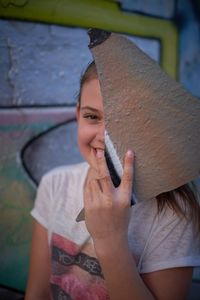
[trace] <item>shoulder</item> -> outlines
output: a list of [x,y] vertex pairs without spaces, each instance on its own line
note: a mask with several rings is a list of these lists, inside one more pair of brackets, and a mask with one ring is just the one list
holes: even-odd
[[196,236],[193,225],[192,220],[183,217],[179,215],[171,208],[167,205],[165,205],[162,211],[158,213],[157,203],[157,199],[152,199],[137,204],[135,208],[135,215],[134,215],[138,222],[137,226],[137,237],[140,242],[139,247],[141,258],[139,265],[139,269],[141,273],[150,272],[168,268],[192,266],[200,266],[200,239]]
[[82,163],[58,167],[51,170],[42,176],[41,182],[54,182],[58,180],[60,181],[61,180],[72,179],[84,176],[86,174],[89,167],[89,166],[86,162],[82,162]]
[[149,200],[141,201],[136,208],[137,215],[140,217],[140,224],[143,219],[143,225],[149,227],[150,224],[152,224],[152,228],[155,234],[155,238],[160,238],[157,234],[159,231],[162,232],[162,236],[164,233],[169,234],[167,241],[169,241],[171,235],[173,240],[175,235],[177,237],[178,231],[180,235],[184,233],[190,235],[193,231],[193,220],[187,216],[189,216],[188,211],[189,209],[187,205],[183,204],[182,199],[178,199],[181,208],[181,205],[185,213],[183,216],[176,211],[171,206],[166,203],[160,211],[158,208],[158,200],[155,198]]
[[77,186],[82,184],[82,182],[84,182],[89,166],[86,162],[82,162],[84,163],[79,163],[77,164],[58,167],[48,172],[44,175],[43,176],[40,182],[38,189],[38,191],[42,190],[43,191],[48,191],[48,194],[52,197],[55,195],[66,194],[66,191],[70,192],[75,192]]
[[88,164],[85,162],[81,162],[83,163],[79,163],[71,165],[61,166],[53,169],[43,175],[43,178],[47,178],[56,177],[62,175],[74,174],[74,175],[82,173],[83,171],[88,169]]
[[135,224],[134,225],[133,228],[138,227],[138,230],[143,227],[142,232],[145,226],[149,227],[149,223],[154,221],[156,217],[157,213],[157,203],[155,198],[153,198],[151,199],[137,202],[136,204],[131,207],[132,212],[131,215],[131,223]]
[[32,211],[32,215],[42,224],[47,228],[53,214],[59,207],[63,207],[64,203],[68,203],[74,199],[74,197],[77,199],[81,198],[82,187],[89,167],[87,163],[79,163],[79,164],[64,166],[56,168],[46,173],[42,178],[38,187],[35,201],[34,205],[34,209]]

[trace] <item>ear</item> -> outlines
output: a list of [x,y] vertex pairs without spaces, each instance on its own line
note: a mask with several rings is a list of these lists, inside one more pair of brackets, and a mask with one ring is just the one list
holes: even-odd
[[76,106],[76,118],[77,122],[79,122],[80,116],[80,106],[78,103]]

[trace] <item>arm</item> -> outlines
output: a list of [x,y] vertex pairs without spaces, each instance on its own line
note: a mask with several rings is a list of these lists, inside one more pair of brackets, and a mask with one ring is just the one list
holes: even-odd
[[111,300],[128,300],[132,299],[143,300],[149,300],[156,299],[161,300],[170,299],[183,300],[191,280],[192,268],[182,268],[172,269],[155,272],[140,276],[137,270],[134,259],[128,245],[128,229],[130,206],[130,198],[132,179],[132,169],[133,159],[130,155],[125,157],[124,174],[119,188],[115,189],[112,185],[108,170],[107,169],[104,157],[98,154],[97,161],[99,178],[90,180],[86,186],[84,199],[85,205],[85,209],[86,225],[93,238],[96,253],[101,265]]
[[153,294],[144,283],[137,271],[135,263],[126,241],[118,241],[115,239],[109,238],[108,242],[105,240],[100,242],[96,242],[95,246],[98,258],[100,262],[108,290],[109,294],[111,300],[129,300],[133,299],[142,300],[154,300]]
[[36,221],[34,221],[33,228],[32,240],[31,251],[30,265],[28,281],[26,292],[25,300],[49,300],[50,298],[49,280],[50,274],[50,262],[48,242],[47,232],[46,228],[45,228]]
[[[97,251],[97,255],[99,259],[103,272],[109,292],[110,298],[116,300],[146,299],[151,300],[151,299],[162,300],[182,300],[186,298],[191,282],[193,268],[189,267],[181,268],[173,268],[150,273],[144,274],[140,276],[136,268],[134,260],[128,248],[129,247],[124,247],[124,241],[119,242],[113,240],[107,241],[107,247],[104,246],[104,251]],[[96,247],[98,247],[97,243]]]
[[171,300],[181,300],[186,299],[191,283],[192,278],[193,268],[191,267],[182,267],[178,268],[167,269],[155,272],[142,275],[142,278],[144,282],[148,287],[154,294],[156,299],[166,300],[170,299]]

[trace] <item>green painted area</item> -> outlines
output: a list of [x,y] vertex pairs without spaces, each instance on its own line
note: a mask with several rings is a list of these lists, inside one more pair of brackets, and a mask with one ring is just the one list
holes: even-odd
[[30,249],[29,248],[30,243],[28,244],[27,242],[27,245],[15,247],[10,248],[10,252],[9,249],[8,249],[1,251],[1,255],[5,259],[2,263],[1,261],[1,266],[0,281],[2,285],[9,287],[11,287],[20,291],[24,291],[26,286],[27,278],[28,274],[29,256]]
[[[111,31],[135,35],[142,37],[159,39],[161,43],[161,65],[165,71],[173,77],[177,79],[177,64],[178,58],[177,54],[178,44],[178,35],[176,27],[171,21],[129,13],[122,11],[116,2],[107,0],[60,0],[56,1],[52,0],[42,0],[6,1],[0,0],[0,17],[11,19],[11,18],[39,22],[44,22],[52,24],[57,24],[67,26],[72,26],[88,28],[93,27],[100,28]],[[9,3],[8,5],[3,4],[4,2]]]
[[20,153],[23,148],[26,144],[31,139],[43,133],[57,125],[57,121],[51,120],[41,119],[39,123],[27,121],[30,123],[19,124],[16,116],[16,123],[9,125],[0,125],[0,138],[1,142],[0,153],[0,237],[1,256],[0,257],[0,284],[22,291],[26,290],[25,289],[28,271],[28,266],[30,250],[31,233],[32,219],[30,215],[30,212],[33,206],[36,193],[36,186],[29,177],[22,164]]
[[34,186],[30,181],[20,164],[14,158],[5,163],[0,170],[0,176],[1,188],[0,197],[1,199],[0,204],[1,208],[0,213],[0,217],[1,221],[0,226],[0,243],[1,247],[0,266],[1,264],[0,273],[0,283],[7,286],[23,291],[25,288],[28,269],[29,252],[31,237],[31,227],[32,221],[30,215],[30,211],[33,205],[33,198],[34,200],[36,190]]
[[[18,109],[11,109],[7,116],[5,125],[1,124],[0,129],[0,142],[1,140],[0,154],[0,240],[1,253],[0,260],[0,284],[22,291],[25,290],[28,272],[30,248],[32,223],[30,212],[33,206],[36,193],[36,186],[29,177],[23,166],[20,154],[25,145],[32,139],[58,125],[58,118],[62,123],[63,119],[63,111],[60,118],[52,114],[53,108],[50,114],[51,118],[47,119],[49,108],[38,109],[38,122],[32,120],[32,114],[36,111],[28,108],[23,114],[27,114],[23,124],[21,124],[21,114],[19,114]],[[12,122],[12,124],[9,124],[9,117]]]

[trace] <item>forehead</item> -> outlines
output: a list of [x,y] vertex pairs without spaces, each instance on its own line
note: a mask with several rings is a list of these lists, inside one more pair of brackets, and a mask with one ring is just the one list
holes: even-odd
[[103,111],[103,101],[100,88],[100,84],[98,79],[91,79],[83,84],[81,95],[81,107],[84,106],[89,106],[99,110]]

